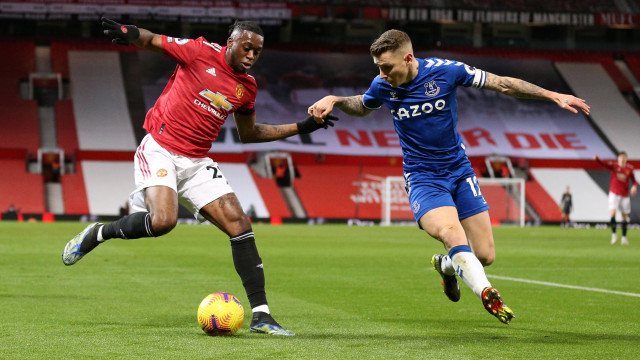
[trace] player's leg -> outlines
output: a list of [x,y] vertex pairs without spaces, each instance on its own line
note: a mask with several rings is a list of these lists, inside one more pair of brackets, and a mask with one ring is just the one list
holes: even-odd
[[145,190],[148,207],[149,211],[136,212],[125,216],[109,224],[95,223],[89,225],[79,234],[67,243],[62,254],[64,265],[73,265],[84,256],[106,240],[115,238],[126,239],[135,239],[160,236],[165,234],[175,227],[177,220],[178,203],[176,192],[165,186],[155,186]]
[[239,201],[234,193],[228,193],[202,208],[200,214],[213,223],[230,237],[234,266],[241,279],[251,306],[253,314],[250,328],[252,332],[266,333],[274,335],[292,336],[294,333],[282,327],[271,317],[267,301],[265,287],[265,279],[262,260],[259,255],[249,218],[243,211]]
[[136,152],[135,171],[135,177],[138,188],[131,194],[130,203],[133,213],[108,224],[95,223],[91,224],[66,244],[62,257],[64,265],[73,265],[85,255],[106,240],[114,238],[127,239],[134,239],[159,236],[167,233],[175,227],[177,221],[178,205],[178,199],[176,189],[176,174],[173,160],[166,150],[161,147],[148,135],[143,141]]
[[[458,218],[456,207],[442,207],[428,211],[420,220],[420,224],[429,235],[443,242],[457,274],[472,290],[482,301],[485,308],[488,312],[495,316],[503,323],[508,324],[514,315],[510,308],[504,304],[497,290],[493,288],[487,278],[481,263],[469,247],[463,227]],[[483,251],[488,252],[489,246],[485,246]],[[484,216],[477,214],[479,219]],[[468,224],[475,223],[471,220]]]
[[106,240],[115,238],[126,239],[135,239],[160,236],[165,234],[175,227],[177,220],[178,203],[177,195],[173,189],[162,186],[156,186],[143,190],[146,194],[146,200],[148,211],[135,212],[105,225],[101,223],[94,223],[89,225],[79,234],[67,243],[63,252],[63,261],[65,265],[73,265],[84,256]]
[[[495,261],[495,248],[491,225],[488,210],[460,220],[466,233],[470,244],[473,251],[485,267],[491,264]],[[515,316],[513,312],[503,301],[497,289],[490,286],[483,289],[480,297],[486,310],[497,318],[502,322],[508,324]]]
[[630,203],[630,197],[622,197],[620,205],[620,209],[622,217],[622,222],[621,224],[622,230],[621,245],[628,245],[629,243],[627,237],[627,230],[628,220],[631,208]]
[[460,220],[468,240],[470,246],[473,252],[484,267],[491,265],[495,260],[495,246],[490,219],[488,211],[484,211],[461,220]]
[[[449,181],[445,181],[443,186],[442,179],[433,177],[428,173],[415,173],[405,174],[405,184],[416,220],[422,229],[425,229],[420,220],[427,214],[434,215],[438,215],[439,212],[433,210],[446,206],[450,207],[455,211],[454,202],[449,192],[445,190]],[[456,302],[460,299],[460,290],[453,266],[448,254],[434,254],[431,259],[431,264],[435,270],[439,273],[442,279],[443,291],[450,300]],[[455,222],[459,227],[459,222]]]
[[444,206],[429,211],[420,218],[420,224],[425,231],[431,236],[443,243],[450,259],[453,267],[458,275],[473,291],[480,298],[484,288],[491,286],[484,272],[482,264],[473,253],[470,248],[463,228],[458,218],[458,213],[455,207],[451,206]]
[[612,245],[617,242],[617,236],[616,232],[617,228],[616,215],[617,211],[615,210],[619,207],[620,199],[615,193],[609,192],[608,197],[608,203],[610,214],[610,226],[612,231],[611,240]]
[[[488,211],[489,207],[482,194],[480,186],[470,166],[466,168],[461,168],[459,172],[460,176],[456,184],[454,197],[460,220],[471,249],[482,265],[487,266],[493,263],[495,259],[495,247],[490,219]],[[490,285],[482,290],[480,297],[486,310],[507,325],[514,316],[510,308],[504,304],[498,291]],[[483,268],[481,276],[486,277]]]
[[249,217],[245,214],[238,199],[217,164],[207,157],[203,159],[189,159],[192,163],[184,173],[190,174],[188,178],[182,179],[179,191],[180,203],[193,212],[200,221],[208,220],[229,236],[234,266],[243,283],[253,314],[251,326],[251,331],[279,335],[294,335],[294,333],[281,327],[271,316],[267,301],[265,289],[265,277],[261,259],[258,252]]
[[[495,260],[495,247],[489,215],[487,210],[482,212],[460,220],[465,232],[472,250],[480,262],[485,266],[491,265]],[[515,315],[511,309],[503,302],[499,293],[495,288],[489,286],[483,290],[480,297],[487,311],[498,318],[502,322],[508,324]]]

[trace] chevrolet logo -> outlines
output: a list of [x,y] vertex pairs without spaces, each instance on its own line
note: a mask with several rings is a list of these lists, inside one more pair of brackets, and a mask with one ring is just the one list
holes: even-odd
[[229,111],[234,107],[230,102],[226,100],[227,98],[219,92],[214,93],[208,89],[204,89],[199,94],[204,97],[210,100],[210,105],[216,108],[221,109],[221,108],[227,111]]

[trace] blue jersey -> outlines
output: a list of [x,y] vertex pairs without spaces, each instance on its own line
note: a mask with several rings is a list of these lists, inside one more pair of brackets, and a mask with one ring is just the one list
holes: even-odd
[[433,57],[435,58],[417,59],[419,66],[418,74],[413,80],[396,88],[392,87],[378,76],[372,82],[363,99],[364,107],[371,109],[378,109],[384,104],[390,109],[403,153],[405,172],[411,172],[415,170],[442,169],[458,163],[466,157],[461,137],[457,131],[457,109],[456,90],[459,85],[481,88],[485,85],[486,73],[462,63]]

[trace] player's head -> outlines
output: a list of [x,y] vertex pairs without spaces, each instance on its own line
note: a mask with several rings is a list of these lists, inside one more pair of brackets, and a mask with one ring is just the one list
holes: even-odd
[[626,166],[627,160],[627,153],[624,151],[620,151],[618,154],[617,158],[618,164],[621,168],[622,167]]
[[229,37],[227,40],[227,53],[225,56],[227,63],[235,70],[242,73],[247,72],[256,62],[262,50],[264,41],[264,34],[259,25],[254,22],[248,21],[237,21],[229,27]]
[[415,63],[411,41],[407,33],[397,30],[388,30],[372,43],[370,47],[370,52],[374,59],[374,63],[377,65],[380,71],[380,78],[386,81],[393,87],[397,87],[413,79],[416,75],[412,67]]

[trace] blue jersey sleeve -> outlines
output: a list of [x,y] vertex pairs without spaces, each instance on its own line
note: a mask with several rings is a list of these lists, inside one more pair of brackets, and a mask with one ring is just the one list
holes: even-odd
[[454,66],[453,68],[455,72],[455,81],[457,85],[461,85],[467,87],[483,88],[485,84],[486,78],[486,72],[471,66],[464,64],[461,66]]
[[363,104],[366,108],[375,110],[380,108],[383,104],[383,100],[379,96],[379,91],[378,76],[372,82],[369,88],[365,93],[363,97]]

